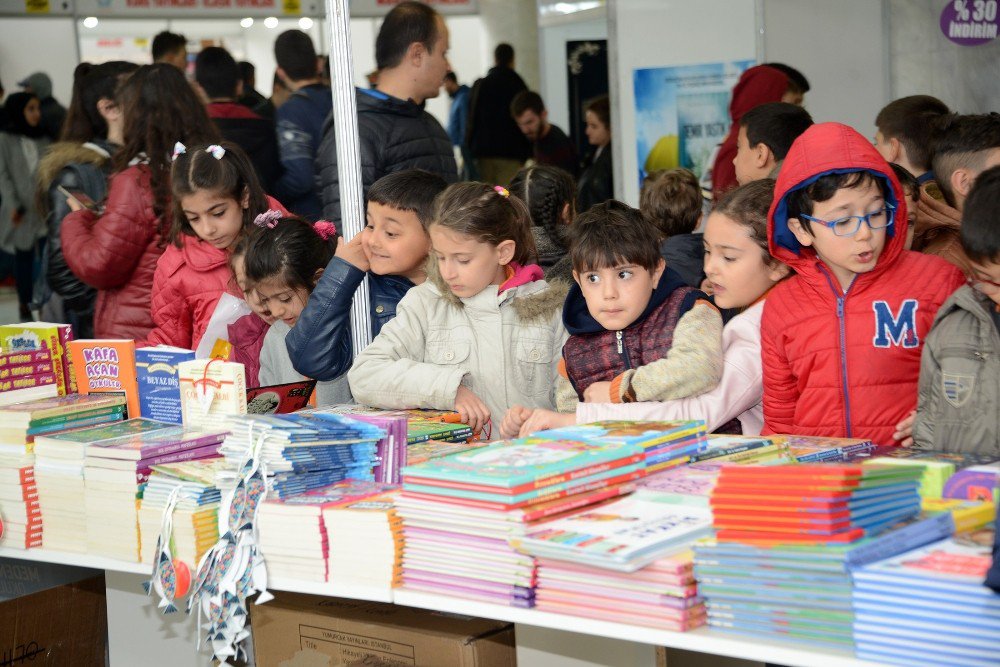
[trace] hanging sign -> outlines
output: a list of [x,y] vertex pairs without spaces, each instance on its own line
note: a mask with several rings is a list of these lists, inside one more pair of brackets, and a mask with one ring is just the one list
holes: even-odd
[[[351,18],[366,17],[374,17],[383,16],[404,0],[349,0],[349,10]],[[478,14],[478,0],[418,0],[432,7],[442,15]]]
[[[322,0],[76,0],[76,11],[78,16],[113,16],[117,18],[150,18],[157,17],[180,18],[221,18],[311,16],[323,16],[325,11]],[[26,0],[30,2],[42,0]]]
[[943,33],[950,41],[963,46],[974,46],[990,42],[998,37],[998,0],[952,0],[945,5],[940,18],[940,26]]

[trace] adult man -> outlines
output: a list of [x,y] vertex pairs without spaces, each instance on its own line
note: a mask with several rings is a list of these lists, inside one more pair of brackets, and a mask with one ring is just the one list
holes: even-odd
[[237,63],[227,51],[220,47],[207,47],[198,54],[195,64],[195,78],[209,101],[205,109],[224,138],[240,146],[249,157],[265,190],[271,192],[280,172],[277,142],[273,122],[255,113],[248,107],[235,101],[240,95],[242,87]]
[[330,88],[322,84],[319,72],[319,62],[311,37],[299,30],[288,30],[279,35],[275,43],[275,55],[278,67],[277,74],[292,92],[287,102],[277,108],[275,117],[280,160],[283,173],[275,185],[274,194],[291,211],[313,221],[319,219],[322,207],[316,184],[315,162],[323,136],[323,125],[332,110],[332,98]]
[[35,72],[25,79],[19,82],[19,85],[39,99],[41,115],[41,124],[47,136],[53,141],[58,141],[60,136],[62,126],[66,116],[66,109],[56,100],[52,96],[52,82],[49,76],[43,72]]
[[[423,109],[423,102],[439,94],[445,75],[450,69],[446,56],[449,45],[449,33],[444,21],[438,13],[424,3],[408,1],[399,4],[386,15],[376,40],[376,62],[379,74],[378,89],[356,89],[361,169],[364,193],[382,176],[405,169],[420,168],[439,175],[449,183],[457,180],[457,168],[450,139],[438,121]],[[341,216],[335,133],[331,117],[326,123],[317,161],[323,206],[323,217],[340,225]]]
[[534,161],[539,164],[551,165],[561,168],[575,176],[578,168],[577,154],[573,143],[559,127],[548,122],[548,113],[543,101],[538,93],[526,90],[517,94],[511,103],[510,108],[511,115],[520,130],[532,145]]
[[465,141],[468,120],[469,108],[470,88],[466,85],[458,83],[456,75],[452,72],[448,72],[445,77],[444,87],[451,99],[447,131],[453,145],[459,148],[462,156],[462,174],[463,180],[476,180],[472,156]]
[[510,115],[510,105],[517,93],[527,89],[526,84],[514,69],[515,61],[514,49],[509,44],[500,43],[494,51],[495,65],[486,76],[475,83],[471,97],[468,134],[468,144],[482,179],[490,183],[505,184],[509,182],[531,154],[531,147]]
[[164,62],[173,65],[182,71],[186,71],[187,61],[186,38],[182,35],[163,30],[153,38],[151,50],[154,63]]
[[238,65],[240,78],[242,82],[242,91],[238,102],[250,108],[257,114],[272,121],[274,120],[275,108],[271,101],[256,89],[255,66],[247,61],[240,61]]

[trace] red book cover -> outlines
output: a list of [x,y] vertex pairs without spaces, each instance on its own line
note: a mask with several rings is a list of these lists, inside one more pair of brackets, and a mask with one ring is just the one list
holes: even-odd
[[59,339],[63,351],[61,361],[63,368],[64,375],[66,379],[67,393],[78,393],[78,387],[76,378],[73,371],[72,362],[72,356],[69,348],[69,344],[74,338],[74,334],[71,325],[65,324],[59,325]]
[[52,353],[47,349],[35,349],[33,350],[22,350],[0,353],[0,367],[16,365],[31,364],[52,361]]
[[31,363],[0,365],[0,380],[4,380],[27,376],[38,375],[54,374],[53,365],[51,361],[44,361]]
[[34,375],[22,377],[17,377],[9,379],[0,379],[0,392],[4,392],[50,385],[57,383],[57,376],[53,373]]
[[247,389],[247,414],[286,414],[296,412],[306,407],[316,385],[316,380],[306,380],[298,382]]

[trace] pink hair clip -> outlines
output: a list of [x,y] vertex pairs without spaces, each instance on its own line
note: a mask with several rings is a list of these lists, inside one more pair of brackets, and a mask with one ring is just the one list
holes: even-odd
[[335,224],[331,222],[323,220],[320,220],[313,224],[314,229],[324,241],[326,241],[337,236],[337,230]]
[[219,145],[211,145],[206,148],[206,152],[210,153],[216,160],[221,160],[224,156],[226,152],[224,148]]
[[509,191],[503,186],[498,185],[493,187],[497,193],[506,198],[509,197]]
[[271,209],[256,216],[254,220],[254,225],[258,227],[271,229],[275,228],[282,216],[280,211]]
[[186,153],[186,148],[183,143],[178,141],[175,144],[171,157],[171,162],[175,161],[179,155]]

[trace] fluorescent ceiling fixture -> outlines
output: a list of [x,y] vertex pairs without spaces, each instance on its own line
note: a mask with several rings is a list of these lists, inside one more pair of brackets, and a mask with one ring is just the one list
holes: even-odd
[[82,23],[85,28],[92,29],[97,27],[99,22],[97,17],[91,16],[85,18]]
[[581,0],[574,2],[558,2],[542,5],[540,9],[540,14],[544,15],[565,15],[594,9],[605,5],[604,0]]
[[273,29],[277,27],[279,22],[277,18],[272,16],[273,17],[268,17],[264,19],[264,24],[266,28]]
[[313,26],[313,20],[308,17],[303,17],[299,19],[298,24],[300,29],[305,31],[311,29]]
[[240,26],[243,28],[248,28],[252,27],[254,23],[254,19],[251,17],[247,17],[240,20]]

